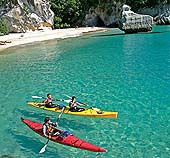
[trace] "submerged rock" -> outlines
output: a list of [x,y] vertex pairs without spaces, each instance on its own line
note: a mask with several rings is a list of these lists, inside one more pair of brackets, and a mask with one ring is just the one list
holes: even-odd
[[12,0],[11,2],[10,2],[5,5],[6,6],[0,7],[0,17],[5,21],[6,21],[9,28],[10,32],[22,32],[39,30],[46,29],[51,29],[53,24],[53,20],[54,14],[50,8],[50,0],[16,0],[14,5]]
[[122,11],[120,20],[119,25],[119,29],[123,30],[126,33],[132,33],[143,32],[147,32],[152,30],[153,19],[154,18],[148,15],[142,15],[135,13],[134,12],[129,9],[131,9],[130,6],[127,5],[123,5],[122,7]]

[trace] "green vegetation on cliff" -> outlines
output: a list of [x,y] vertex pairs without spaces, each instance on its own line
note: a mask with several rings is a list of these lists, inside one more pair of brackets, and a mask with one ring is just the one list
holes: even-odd
[[131,6],[133,11],[137,11],[139,8],[148,7],[153,7],[156,5],[161,4],[165,4],[170,3],[170,0],[51,0],[51,8],[55,14],[54,21],[54,28],[60,28],[69,27],[73,27],[82,25],[82,22],[85,16],[88,12],[90,8],[95,7],[99,5],[103,6],[105,3],[110,4],[110,8],[114,2],[119,2],[124,3],[130,6]]
[[0,0],[0,6],[1,6],[7,3],[9,1],[7,0]]
[[7,26],[6,22],[1,19],[0,20],[0,35],[5,35],[9,34],[9,30]]
[[53,11],[55,15],[54,20],[54,27],[57,28],[71,27],[75,27],[81,25],[84,18],[86,14],[91,7],[96,5],[98,4],[98,0],[51,0],[51,8]]
[[[112,3],[113,4],[116,2],[120,2],[128,5],[131,6],[133,11],[137,11],[139,8],[148,7],[153,7],[158,4],[161,5],[169,3],[170,5],[170,0],[50,0],[51,2],[51,8],[53,11],[55,15],[54,18],[54,28],[61,28],[72,27],[81,26],[86,14],[88,13],[90,8],[100,6],[106,6],[110,8],[110,12],[112,8]],[[6,3],[15,4],[13,5],[17,4],[17,0],[0,0],[0,7],[6,4]]]
[[[122,2],[132,7],[133,10],[136,11],[140,8],[147,7],[155,7],[153,6],[158,5],[169,4],[170,2],[170,0],[110,0],[113,1]],[[103,0],[102,0],[103,2],[105,1]]]

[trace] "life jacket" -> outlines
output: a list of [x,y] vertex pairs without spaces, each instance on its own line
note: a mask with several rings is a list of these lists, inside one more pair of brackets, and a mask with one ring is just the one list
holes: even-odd
[[77,103],[75,101],[73,104],[72,100],[69,104],[69,107],[72,108],[76,108],[77,107]]
[[46,125],[48,124],[44,124],[46,127],[46,133],[49,134],[53,131],[53,126],[50,124]]
[[52,102],[52,98],[47,98],[45,102],[47,104],[51,104]]

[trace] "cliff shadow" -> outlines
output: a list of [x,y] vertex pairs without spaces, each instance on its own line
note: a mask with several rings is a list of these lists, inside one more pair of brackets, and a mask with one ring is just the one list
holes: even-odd
[[90,36],[93,37],[109,37],[112,36],[110,37],[115,36],[128,36],[138,34],[136,35],[145,34],[156,34],[165,33],[163,32],[138,32],[140,33],[135,33],[127,34],[123,33],[113,34],[106,34],[100,35]]

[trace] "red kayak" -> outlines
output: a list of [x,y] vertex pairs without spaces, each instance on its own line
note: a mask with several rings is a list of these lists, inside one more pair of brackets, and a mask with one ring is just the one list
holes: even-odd
[[[79,139],[72,135],[69,135],[63,139],[58,136],[52,136],[50,140],[58,143],[61,144],[68,146],[71,146],[75,148],[79,148],[83,150],[86,150],[94,152],[107,152],[107,150],[98,147],[88,143],[84,141]],[[43,131],[43,124],[41,124],[27,120],[26,120],[22,118],[22,122],[24,123],[35,132],[41,136],[45,137],[44,136]]]

